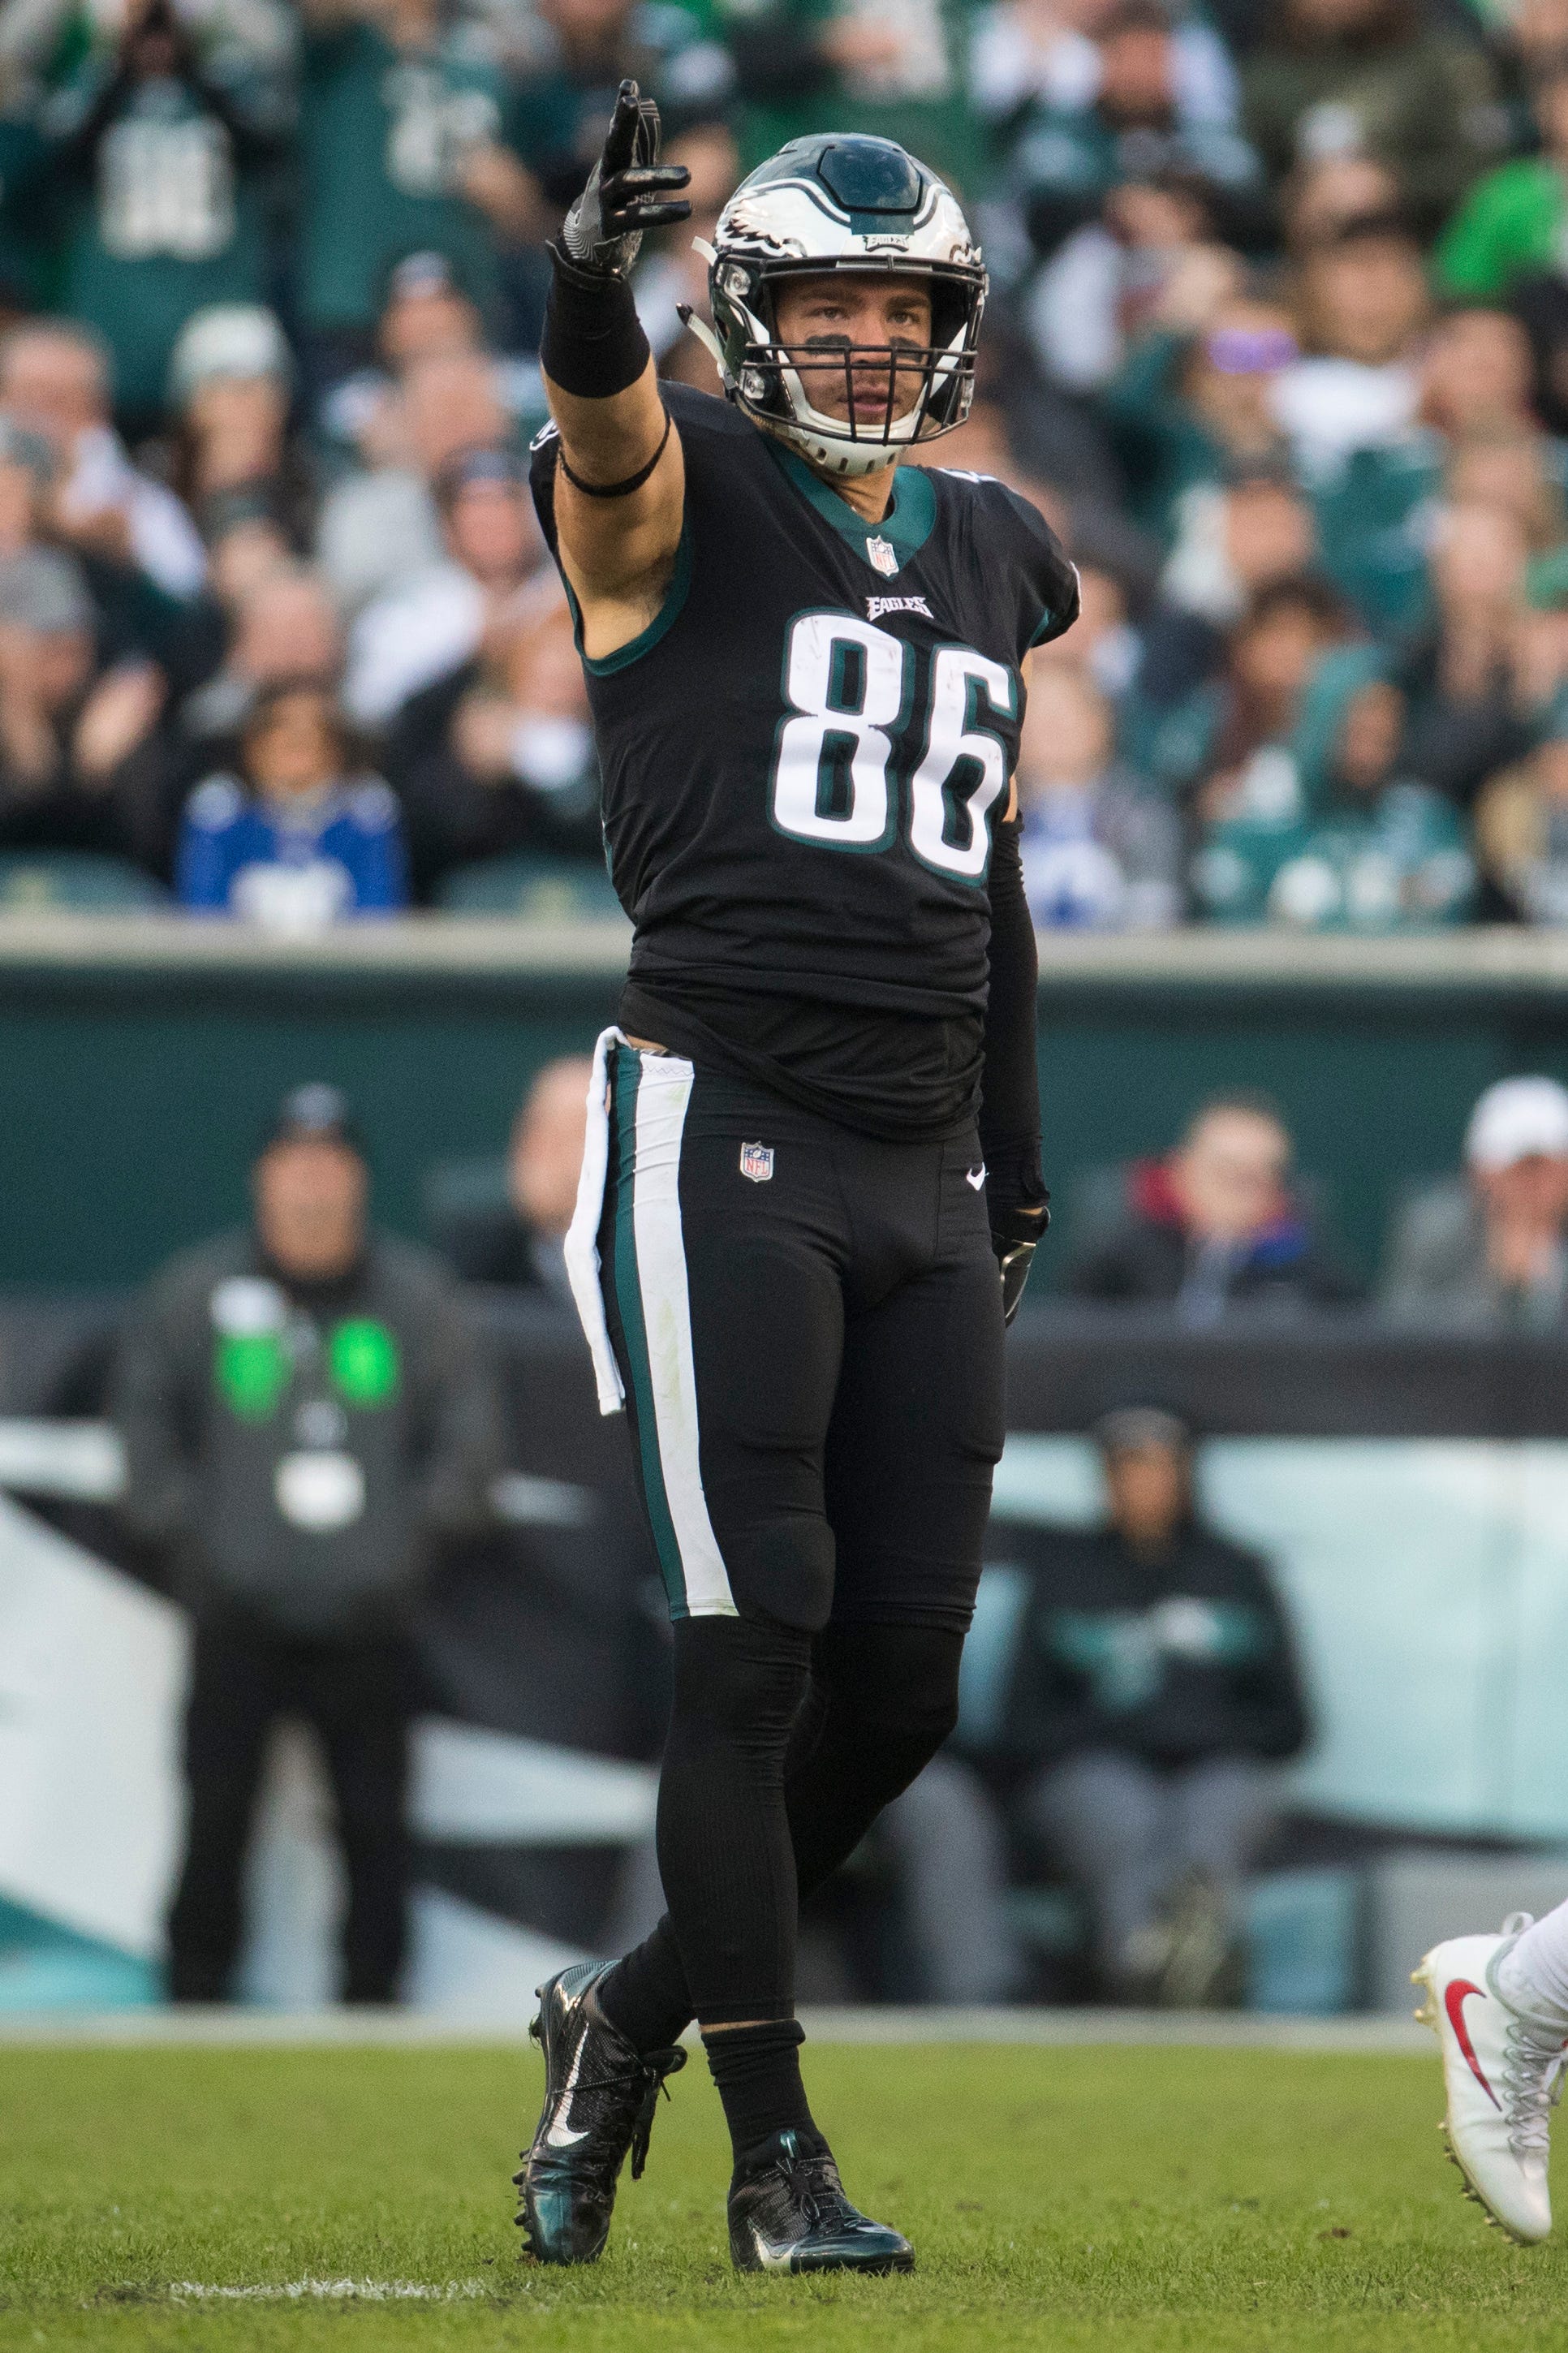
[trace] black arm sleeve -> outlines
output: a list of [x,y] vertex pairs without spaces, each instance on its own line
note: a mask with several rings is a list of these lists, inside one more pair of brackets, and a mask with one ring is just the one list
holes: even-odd
[[1037,1043],[1037,956],[1033,925],[1025,893],[1018,822],[997,824],[990,870],[990,979],[984,1043],[983,1092],[979,1131],[988,1172],[987,1195],[994,1224],[1001,1212],[1044,1206],[1047,1197],[1042,1172]]

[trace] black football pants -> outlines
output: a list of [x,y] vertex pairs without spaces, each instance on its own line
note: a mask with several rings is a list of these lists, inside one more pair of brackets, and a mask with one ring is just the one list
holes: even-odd
[[284,1715],[308,1721],[321,1740],[335,1799],[337,1829],[349,1886],[343,1930],[344,2000],[362,2003],[393,2000],[405,1947],[409,1847],[405,1820],[413,1674],[408,1649],[400,1640],[312,1641],[289,1635],[246,1613],[215,1609],[197,1618],[184,1746],[190,1810],[186,1857],[168,1923],[170,1992],[175,2000],[220,2001],[229,1999],[241,1938],[244,1866],[270,1729]]
[[955,1720],[959,1658],[973,1600],[1004,1419],[1002,1308],[976,1137],[901,1145],[864,1137],[745,1082],[697,1071],[687,1060],[620,1048],[612,1060],[612,1149],[599,1240],[607,1319],[626,1395],[644,1496],[676,1626],[675,1694],[658,1807],[658,1855],[670,1915],[638,1954],[644,1975],[664,1982],[670,2021],[717,2024],[791,2015],[798,1900],[829,1874],[940,1745]]

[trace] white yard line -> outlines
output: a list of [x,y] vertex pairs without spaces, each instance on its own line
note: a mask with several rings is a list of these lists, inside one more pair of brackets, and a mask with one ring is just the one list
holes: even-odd
[[405,2300],[454,2301],[482,2297],[493,2293],[485,2284],[475,2280],[440,2284],[348,2278],[334,2280],[307,2278],[288,2283],[244,2284],[206,2284],[189,2282],[171,2283],[167,2292],[171,2301],[230,2301],[355,2300],[375,2302]]
[[[810,2040],[818,2043],[1165,2046],[1276,2050],[1348,2054],[1433,2052],[1429,2031],[1398,2016],[1306,2017],[1239,2013],[1182,2013],[1095,2010],[860,2008],[805,2010],[801,2016]],[[395,2012],[372,2018],[362,2011],[281,2012],[226,2009],[134,2010],[88,2016],[45,2012],[0,2014],[0,2045],[80,2048],[156,2046],[297,2047],[305,2046],[380,2047],[503,2046],[526,2042],[526,2017],[468,2018]]]

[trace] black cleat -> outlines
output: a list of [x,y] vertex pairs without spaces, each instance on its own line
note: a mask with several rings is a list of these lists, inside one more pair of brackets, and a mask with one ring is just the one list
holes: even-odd
[[515,2219],[527,2232],[527,2250],[540,2262],[565,2264],[595,2261],[607,2240],[619,2172],[629,2149],[634,2180],[643,2172],[658,2096],[667,2076],[685,2065],[687,2053],[681,2046],[639,2055],[609,2022],[598,2007],[594,1989],[613,1963],[575,1964],[538,1988],[541,2008],[529,2031],[542,2044],[546,2077],[544,2103],[535,2135],[514,2182],[522,2190],[522,2211]]
[[834,2158],[821,2139],[785,2130],[751,2152],[731,2180],[728,2207],[731,2250],[734,2266],[742,2271],[783,2271],[794,2274],[844,2269],[879,2274],[913,2271],[915,2252],[900,2233],[862,2215],[846,2198]]

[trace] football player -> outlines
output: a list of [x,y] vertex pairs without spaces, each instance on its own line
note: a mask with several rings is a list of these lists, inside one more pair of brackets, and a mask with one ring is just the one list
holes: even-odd
[[951,1730],[1003,1424],[1003,1335],[1044,1224],[1035,1031],[1037,975],[1012,785],[1028,653],[1076,617],[1077,575],[1035,510],[996,480],[898,464],[962,422],[969,406],[987,274],[952,193],[897,144],[862,135],[795,140],[736,191],[708,252],[715,355],[727,398],[658,383],[626,280],[644,229],[681,217],[684,173],[658,164],[658,114],[624,83],[603,155],[556,248],[542,356],[553,421],[535,447],[533,493],[570,596],[598,736],[606,854],[636,934],[618,1025],[600,1039],[570,1266],[605,1411],[625,1403],[674,1623],[674,1699],[657,1820],[668,1918],[619,1963],[574,1968],[541,1989],[546,2102],[519,2180],[531,2250],[546,2262],[591,2261],[604,2246],[622,2160],[640,2172],[657,2097],[695,2017],[732,2136],[730,2248],[741,2269],[906,2271],[908,2241],[851,2205],[802,2085],[794,1996],[797,1912]]
[[1552,2228],[1548,2172],[1550,2117],[1558,2097],[1568,2040],[1568,1903],[1536,1923],[1525,1913],[1510,1915],[1500,1934],[1468,1936],[1444,1941],[1428,1952],[1412,1978],[1426,1997],[1415,2016],[1436,2032],[1442,2052],[1447,2104],[1442,2127],[1450,2157],[1463,2176],[1467,2192],[1510,2237],[1523,2244],[1543,2241]]

